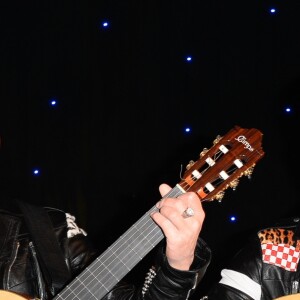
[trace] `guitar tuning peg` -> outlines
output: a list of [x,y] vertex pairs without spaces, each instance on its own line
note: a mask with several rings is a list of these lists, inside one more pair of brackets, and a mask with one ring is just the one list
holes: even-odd
[[253,166],[248,168],[244,173],[244,175],[248,177],[248,179],[251,179],[251,176],[254,170],[254,164]]
[[208,151],[207,147],[206,149],[205,147],[200,154],[200,157],[203,157]]
[[188,170],[196,163],[192,160],[190,160],[190,161],[186,167],[187,171]]
[[229,186],[234,190],[236,190],[236,186],[237,187],[239,183],[239,179],[234,179],[234,180],[230,182]]
[[222,202],[223,196],[224,198],[225,192],[223,191],[221,191],[215,195],[214,200],[215,198],[218,202]]
[[222,137],[219,135],[217,135],[217,136],[213,142],[213,145],[215,145],[219,142]]

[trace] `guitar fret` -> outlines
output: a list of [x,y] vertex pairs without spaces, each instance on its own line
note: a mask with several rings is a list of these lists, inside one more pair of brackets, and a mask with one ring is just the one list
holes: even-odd
[[[79,298],[80,299],[97,299],[96,295],[91,291],[93,290],[85,289],[86,288],[82,289],[80,288],[77,294],[77,295]],[[93,279],[92,281],[89,277],[89,287],[92,284],[93,280],[97,281],[94,286],[98,285],[99,282],[95,276],[91,273],[90,275],[94,278]],[[81,286],[85,287],[85,282],[83,281],[81,281],[81,277],[77,277],[78,281],[81,285]]]

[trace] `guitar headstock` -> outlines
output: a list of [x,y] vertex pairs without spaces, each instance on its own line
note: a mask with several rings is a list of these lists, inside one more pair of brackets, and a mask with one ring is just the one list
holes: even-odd
[[221,201],[227,188],[230,187],[234,189],[237,187],[240,177],[247,176],[250,178],[256,164],[265,154],[261,146],[263,134],[258,130],[254,128],[250,129],[246,129],[236,126],[223,136],[219,136],[214,140],[213,145],[210,149],[204,149],[200,154],[200,158],[196,161],[190,161],[184,174],[182,180],[178,185],[185,191],[193,191],[197,193],[201,201],[209,201],[216,200]]

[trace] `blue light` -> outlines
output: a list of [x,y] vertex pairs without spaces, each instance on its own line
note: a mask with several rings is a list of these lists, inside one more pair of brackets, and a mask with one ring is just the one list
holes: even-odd
[[52,107],[53,105],[53,107],[57,105],[57,100],[55,99],[51,99],[49,102]]
[[191,56],[187,56],[189,57],[186,57],[186,61],[191,62],[192,61],[192,57]]
[[271,8],[270,11],[272,14],[276,13],[276,9],[275,8]]
[[35,176],[39,176],[40,174],[40,170],[38,169],[34,169],[33,172],[34,177]]
[[102,28],[103,27],[105,28],[109,26],[109,23],[106,21],[105,20],[102,24]]
[[290,105],[287,104],[283,109],[284,110],[284,114],[288,116],[292,116],[295,112],[294,107]]
[[185,132],[188,133],[192,130],[188,127],[186,129],[185,127]]
[[236,217],[235,216],[231,216],[230,219],[230,221],[233,222],[231,223],[236,222]]
[[286,107],[285,110],[287,113],[293,112],[292,111],[290,107]]

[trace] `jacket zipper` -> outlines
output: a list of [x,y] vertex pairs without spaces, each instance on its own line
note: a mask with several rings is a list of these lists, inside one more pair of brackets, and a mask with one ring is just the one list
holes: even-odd
[[39,295],[41,300],[44,299],[45,296],[42,281],[42,276],[41,272],[37,258],[37,257],[36,253],[35,248],[32,242],[29,243],[29,248],[30,248],[34,263],[35,267],[36,267],[37,277],[38,284],[39,290]]
[[294,294],[298,293],[299,287],[299,282],[297,281],[293,281],[292,284],[292,294]]

